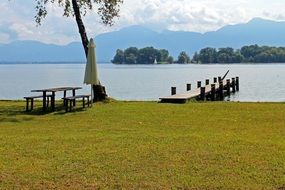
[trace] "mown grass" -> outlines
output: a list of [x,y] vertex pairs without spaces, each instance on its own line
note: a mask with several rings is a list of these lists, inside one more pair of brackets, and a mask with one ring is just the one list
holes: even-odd
[[64,110],[53,113],[45,114],[35,111],[28,114],[23,112],[25,103],[21,101],[0,101],[0,189],[148,189],[285,189],[285,104],[281,103],[191,103],[182,105],[168,104],[160,104],[153,102],[121,102],[99,103],[88,109],[65,114]]

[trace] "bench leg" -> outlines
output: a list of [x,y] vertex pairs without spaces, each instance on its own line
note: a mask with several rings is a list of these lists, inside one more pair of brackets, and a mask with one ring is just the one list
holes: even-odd
[[85,98],[84,96],[82,100],[83,102],[83,108],[85,108]]
[[75,102],[71,100],[69,100],[70,104],[69,110],[71,113],[72,108],[72,104]]
[[33,110],[33,106],[34,100],[32,97],[31,102],[31,112]]
[[49,107],[50,98],[48,96],[47,99],[47,107]]
[[[74,98],[73,102],[73,106],[76,106],[76,100]],[[75,89],[72,90],[72,95],[75,96]]]
[[53,90],[51,100],[51,106],[53,113],[55,110],[55,93]]
[[67,113],[68,111],[68,102],[65,98],[64,100],[64,104],[66,111]]
[[88,95],[87,100],[88,108],[90,106],[90,102],[89,97]]
[[[63,98],[66,98],[66,89],[64,92]],[[66,102],[67,103],[64,99],[63,103],[64,101],[64,106],[66,106]]]
[[29,99],[27,97],[26,102],[26,112],[30,111],[29,110]]
[[46,109],[46,91],[43,91],[43,110],[45,113]]

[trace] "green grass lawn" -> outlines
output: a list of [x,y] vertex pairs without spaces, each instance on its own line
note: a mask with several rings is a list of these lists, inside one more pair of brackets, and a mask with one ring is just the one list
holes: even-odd
[[25,103],[21,101],[0,101],[0,189],[127,189],[285,189],[285,103],[231,103],[227,102],[213,103],[190,103],[181,105],[169,104],[160,104],[153,102],[115,102],[94,104],[92,108],[65,114],[64,110],[42,115],[36,111],[28,114],[24,112]]

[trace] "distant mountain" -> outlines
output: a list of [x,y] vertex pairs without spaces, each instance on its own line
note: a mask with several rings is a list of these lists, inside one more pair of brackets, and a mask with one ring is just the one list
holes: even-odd
[[[100,62],[109,62],[113,57],[117,49],[124,49],[133,46],[138,47],[153,46],[156,48],[163,48],[169,50],[170,54],[176,57],[181,51],[185,51],[191,55],[196,51],[208,46],[217,48],[222,47],[227,47],[240,48],[241,46],[253,44],[275,46],[285,46],[285,22],[280,22],[256,18],[244,24],[230,25],[226,26],[216,31],[204,33],[204,34],[194,32],[172,31],[166,30],[162,32],[156,32],[141,26],[133,26],[121,29],[121,30],[99,35],[96,38],[96,45],[97,60]],[[62,62],[77,62],[84,61],[84,52],[81,43],[75,42],[65,46],[61,46],[32,41],[16,41],[9,44],[0,44],[0,62],[41,62],[45,61],[49,62],[53,62],[57,61]]]
[[82,47],[81,49],[81,44],[77,42],[64,46],[55,45],[51,44],[45,44],[40,42],[34,41],[16,41],[9,44],[4,44],[0,45],[0,62],[44,62],[42,61],[51,62],[56,62],[54,61],[63,62],[81,62],[84,58],[84,52]]

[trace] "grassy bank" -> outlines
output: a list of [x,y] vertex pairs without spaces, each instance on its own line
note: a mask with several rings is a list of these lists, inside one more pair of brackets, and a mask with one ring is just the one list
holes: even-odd
[[96,104],[90,109],[66,114],[62,111],[43,115],[34,112],[30,114],[23,112],[25,103],[14,101],[0,101],[0,189],[30,188],[37,189],[57,188],[62,189],[121,189],[196,189],[270,189],[285,188],[285,104],[279,103],[191,103],[183,105],[163,104],[152,102],[113,102],[105,104]]

